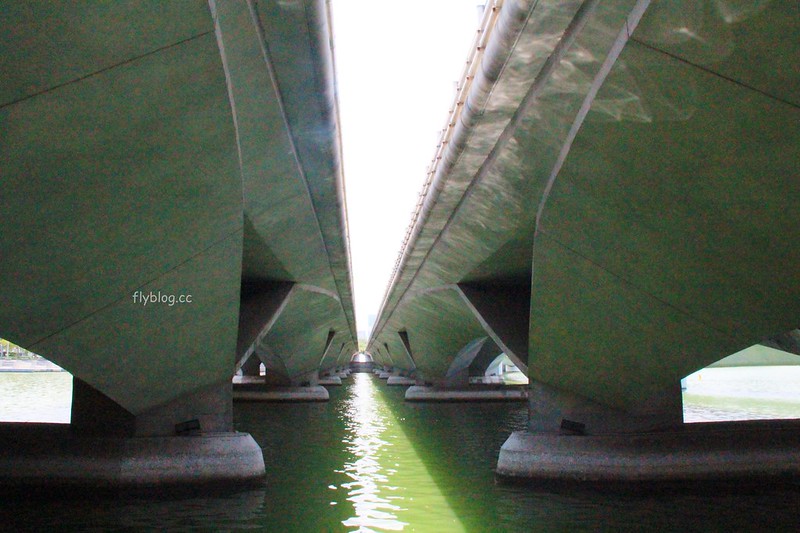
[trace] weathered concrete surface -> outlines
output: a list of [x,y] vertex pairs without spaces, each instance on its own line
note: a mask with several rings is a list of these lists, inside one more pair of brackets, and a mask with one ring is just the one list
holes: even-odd
[[476,385],[468,388],[457,389],[449,388],[442,388],[414,385],[407,389],[405,395],[405,401],[526,401],[529,393],[525,387],[517,386],[480,386]]
[[97,489],[131,489],[158,486],[201,484],[217,485],[224,483],[240,485],[262,481],[265,473],[262,451],[249,434],[233,432],[169,437],[129,438],[99,437],[89,438],[77,435],[64,425],[32,424],[0,424],[4,444],[0,452],[0,482],[5,490],[12,488],[58,488],[77,487]]
[[659,484],[674,484],[736,482],[738,487],[744,484],[759,485],[765,482],[792,481],[800,477],[800,463],[796,460],[800,443],[800,424],[795,421],[757,421],[750,422],[690,424],[672,431],[589,436],[515,432],[501,447],[496,473],[502,478],[542,484],[555,483],[597,484],[607,488],[612,485],[636,485],[653,489]]
[[318,381],[318,385],[329,386],[341,386],[342,384],[341,378],[338,376],[327,376],[321,377]]

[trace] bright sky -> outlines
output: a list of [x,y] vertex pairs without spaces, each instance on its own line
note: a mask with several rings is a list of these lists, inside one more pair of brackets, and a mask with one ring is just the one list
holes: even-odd
[[368,316],[377,313],[439,137],[455,95],[455,82],[459,79],[479,24],[478,6],[483,0],[430,0],[400,3],[383,0],[332,0],[333,29],[348,211],[357,326],[359,331],[368,332]]

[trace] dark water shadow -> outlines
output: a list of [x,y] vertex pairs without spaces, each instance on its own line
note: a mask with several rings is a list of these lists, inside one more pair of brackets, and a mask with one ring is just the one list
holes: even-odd
[[344,471],[344,465],[354,460],[343,444],[346,435],[345,422],[340,411],[348,387],[329,387],[330,401],[301,403],[258,403],[234,404],[234,424],[237,430],[249,432],[263,450],[266,470],[263,504],[258,512],[257,522],[270,531],[343,531],[342,522],[353,515],[354,509],[339,486],[351,480]]
[[796,485],[756,484],[697,484],[654,487],[614,486],[600,485],[579,487],[572,485],[533,486],[498,482],[494,474],[499,449],[512,431],[524,429],[527,421],[526,404],[474,403],[408,403],[403,398],[405,387],[389,387],[376,379],[376,385],[435,482],[468,531],[641,531],[656,528],[660,531],[795,531],[800,498],[800,492]]

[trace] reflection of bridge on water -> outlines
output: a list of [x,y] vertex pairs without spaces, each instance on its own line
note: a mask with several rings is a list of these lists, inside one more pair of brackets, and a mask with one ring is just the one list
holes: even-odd
[[[766,341],[781,344],[798,326],[800,286],[794,278],[800,254],[794,208],[798,203],[798,73],[789,59],[797,57],[797,3],[608,1],[543,2],[494,2],[488,8],[367,349],[386,373],[457,392],[502,352],[529,377],[530,431],[513,435],[501,453],[499,471],[507,475],[642,480],[672,476],[682,479],[797,474],[795,426],[682,427],[679,378],[741,349]],[[232,375],[256,377],[265,366],[264,388],[312,387],[346,374],[356,341],[328,3],[318,0],[290,3],[217,1],[186,4],[115,3],[104,10],[53,3],[4,5],[2,56],[8,75],[1,90],[3,210],[38,214],[3,219],[0,235],[0,335],[61,365],[74,375],[72,424],[52,438],[65,444],[51,447],[44,428],[28,428],[0,447],[0,477],[20,482],[136,484],[258,479],[263,473],[263,454],[251,437],[232,431]],[[140,305],[132,294],[192,294],[192,303]],[[100,447],[108,461],[95,462]]]

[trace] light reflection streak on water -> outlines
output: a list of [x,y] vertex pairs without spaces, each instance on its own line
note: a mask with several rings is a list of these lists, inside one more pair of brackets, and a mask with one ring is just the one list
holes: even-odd
[[389,477],[394,471],[383,471],[379,459],[384,449],[392,444],[382,439],[382,435],[387,428],[388,421],[383,403],[378,401],[375,389],[367,374],[353,374],[354,382],[345,412],[347,437],[342,441],[355,459],[344,466],[345,473],[354,481],[341,485],[348,490],[348,500],[354,504],[355,515],[342,523],[346,526],[360,527],[359,531],[370,531],[371,527],[390,530],[402,530],[406,523],[399,521],[396,514],[401,508],[393,504],[386,498],[381,497],[380,489],[389,483]]
[[343,471],[352,481],[340,485],[348,491],[347,499],[354,506],[354,515],[341,523],[358,531],[397,531],[406,529],[418,531],[464,531],[463,524],[412,442],[379,390],[380,382],[368,374],[354,374],[344,412],[346,437],[342,440],[351,459],[344,466]]

